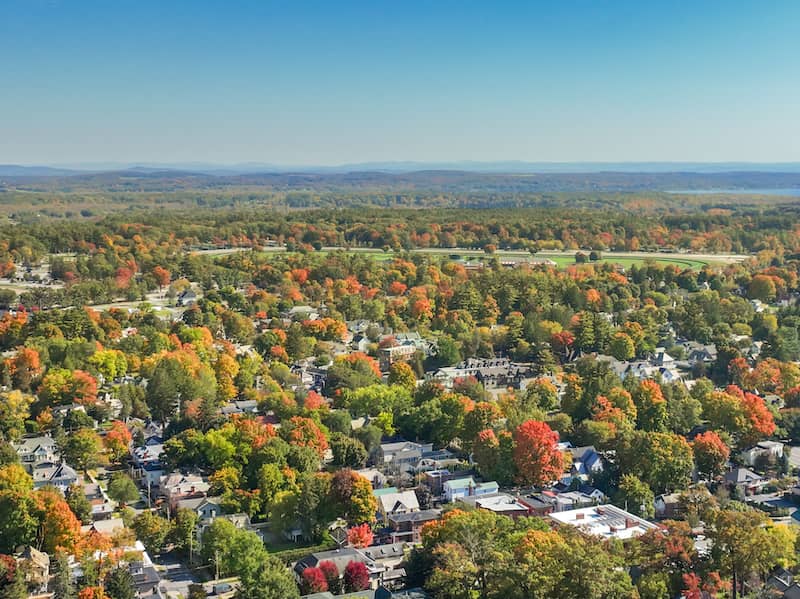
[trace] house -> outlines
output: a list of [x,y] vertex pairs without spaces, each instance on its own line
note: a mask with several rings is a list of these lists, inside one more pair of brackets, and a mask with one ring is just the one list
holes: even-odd
[[666,349],[662,347],[659,347],[655,349],[654,355],[651,361],[653,365],[661,367],[670,367],[674,365],[675,359],[667,353]]
[[554,504],[544,498],[539,494],[531,493],[530,494],[517,496],[517,500],[527,506],[531,516],[544,517],[553,512],[554,510]]
[[487,388],[495,388],[499,386],[505,386],[509,378],[509,374],[512,369],[510,361],[505,358],[495,358],[491,359],[471,358],[451,367],[440,368],[435,371],[426,373],[426,380],[432,380],[438,382],[447,388],[452,388],[457,380],[473,377],[480,382]]
[[197,293],[190,288],[185,290],[179,294],[176,301],[176,305],[180,307],[189,307],[193,306],[197,303],[198,297]]
[[779,568],[769,576],[766,582],[766,586],[772,590],[774,593],[768,596],[772,597],[790,599],[800,599],[800,583],[794,580],[794,575],[789,571],[784,568]]
[[366,567],[370,577],[370,586],[373,590],[378,587],[385,569],[361,551],[351,547],[344,547],[338,549],[312,553],[297,561],[293,567],[293,571],[298,582],[302,580],[302,574],[304,570],[310,567],[318,567],[320,562],[327,561],[331,561],[336,565],[339,572],[343,574],[348,563],[353,561],[363,563]]
[[205,497],[210,487],[209,483],[203,479],[200,475],[192,474],[173,473],[166,476],[162,476],[159,484],[161,493],[167,498],[170,509],[175,510],[179,501],[186,499]]
[[441,497],[444,492],[443,484],[446,482],[453,479],[462,477],[464,475],[445,470],[431,470],[424,473],[423,482],[430,490],[434,497]]
[[99,484],[92,482],[88,482],[83,484],[83,489],[84,495],[91,505],[92,515],[92,520],[102,520],[110,518],[113,513],[114,509],[113,503],[108,497]]
[[108,519],[95,521],[90,524],[81,527],[81,532],[85,534],[90,533],[95,533],[109,536],[125,528],[125,524],[121,518],[110,518]]
[[398,491],[377,495],[379,514],[384,523],[388,523],[389,516],[400,514],[404,514],[419,511],[420,508],[416,494],[413,490],[407,490],[405,491]]
[[567,449],[572,458],[572,465],[569,471],[569,477],[576,477],[587,481],[590,477],[603,471],[603,462],[601,457],[594,447],[590,445],[582,447],[571,447]]
[[381,472],[375,468],[363,468],[358,470],[354,470],[355,473],[369,481],[374,489],[379,489],[384,487],[387,481],[387,477]]
[[19,442],[11,443],[19,458],[21,463],[26,469],[30,473],[37,464],[44,463],[58,463],[60,460],[60,455],[55,440],[48,435],[41,435],[39,436],[22,438]]
[[775,441],[761,441],[754,446],[742,451],[740,457],[743,463],[749,466],[755,466],[758,460],[778,460],[783,458],[784,451],[784,447],[783,443]]
[[462,503],[468,506],[493,512],[497,514],[503,515],[514,518],[524,516],[528,516],[532,513],[530,507],[513,496],[503,493],[493,493],[489,494],[474,496],[460,497],[457,502]]
[[404,584],[406,573],[402,565],[405,558],[407,548],[405,543],[401,542],[387,544],[375,545],[361,549],[360,552],[375,563],[378,567],[383,569],[379,584],[392,588],[401,586]]
[[623,540],[635,537],[658,528],[658,526],[650,522],[612,505],[601,505],[560,512],[551,513],[548,517],[558,526],[566,525],[575,527],[589,535],[606,539],[616,539]]
[[132,561],[127,565],[132,576],[137,599],[162,598],[163,596],[160,590],[160,585],[161,579],[153,564],[140,560]]
[[453,453],[446,449],[440,449],[428,452],[424,452],[422,457],[417,464],[415,468],[415,473],[423,473],[429,471],[458,466],[462,463],[457,459]]
[[381,370],[387,371],[396,363],[410,360],[417,351],[416,345],[410,344],[398,345],[382,348],[379,351],[379,361]]
[[441,510],[435,509],[428,509],[402,513],[393,514],[387,517],[392,543],[402,542],[419,543],[421,540],[421,531],[424,525],[430,522],[436,521],[441,518]]
[[472,496],[477,496],[495,493],[499,492],[499,487],[497,483],[492,481],[491,482],[477,483],[471,476],[465,478],[449,480],[443,484],[444,497],[447,502],[451,503],[460,498]]
[[539,496],[543,501],[549,502],[552,506],[554,512],[562,512],[584,507],[597,505],[605,501],[605,497],[602,492],[587,485],[585,485],[582,490],[578,489],[573,491],[565,490],[561,491],[553,490],[547,490],[542,492]]
[[72,485],[78,482],[79,477],[76,471],[64,462],[58,463],[49,463],[45,462],[36,465],[31,474],[34,484],[34,488],[41,488],[47,486],[53,486],[59,489],[63,494]]
[[257,400],[235,400],[230,402],[229,402],[220,408],[220,413],[226,417],[230,417],[234,415],[253,415],[259,413]]
[[196,514],[198,519],[195,531],[198,547],[200,546],[203,533],[213,523],[215,519],[220,518],[228,520],[238,529],[251,530],[251,522],[249,516],[243,513],[233,514],[225,514],[221,506],[221,497],[197,497],[195,498],[185,499],[178,501],[176,505],[177,509],[186,509],[190,510]]
[[683,346],[687,353],[687,360],[690,365],[693,366],[698,363],[702,363],[709,364],[713,362],[717,359],[717,349],[715,344],[702,344],[694,342],[688,342],[683,344]]
[[350,346],[353,350],[358,352],[367,353],[372,342],[365,333],[358,333],[354,335],[353,339],[350,344]]
[[746,468],[738,467],[725,475],[724,479],[726,483],[741,490],[743,493],[753,493],[765,485],[767,481],[765,478]]
[[162,459],[164,455],[164,447],[160,437],[151,437],[146,440],[144,445],[134,448],[131,454],[131,477],[138,480],[143,487],[152,488],[158,488],[163,474]]
[[391,443],[381,444],[379,452],[379,458],[378,462],[383,465],[385,470],[396,473],[406,473],[413,472],[419,462],[423,457],[424,454],[433,452],[433,443],[422,444],[408,441],[400,441]]
[[177,509],[188,509],[194,512],[198,517],[198,521],[211,521],[224,513],[221,507],[221,497],[208,497],[207,496],[179,500],[176,505]]
[[[86,414],[86,409],[84,405],[73,402],[69,404],[56,406],[52,407],[52,413],[55,419],[62,421],[72,414],[75,413],[81,413]],[[94,428],[97,428],[97,421],[92,420]]]
[[669,494],[662,494],[655,498],[654,504],[656,517],[660,519],[675,519],[681,515],[682,507],[679,493],[673,493]]
[[319,320],[320,314],[313,307],[305,305],[307,306],[294,306],[282,315],[292,321],[303,321],[312,320],[310,321]]
[[25,573],[25,578],[30,590],[40,593],[46,593],[50,574],[50,558],[47,553],[41,552],[30,546],[27,546],[20,555],[16,557],[16,561]]

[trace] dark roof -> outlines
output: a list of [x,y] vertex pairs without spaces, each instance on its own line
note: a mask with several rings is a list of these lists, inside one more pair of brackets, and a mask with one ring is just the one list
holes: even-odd
[[421,510],[413,512],[393,514],[389,516],[389,520],[396,523],[409,522],[424,522],[439,519],[441,516],[441,510],[433,509],[429,509],[427,510]]
[[590,445],[590,446],[568,448],[574,460],[585,461],[586,457],[597,453],[594,446]]
[[355,561],[362,562],[369,565],[370,559],[354,549],[349,547],[344,548],[314,553],[307,556],[296,562],[294,569],[300,575],[307,567],[316,567],[321,561],[333,561],[341,573],[347,565],[350,561]]
[[746,468],[737,468],[725,475],[725,481],[736,484],[743,484],[751,482],[758,482],[763,480],[763,477],[752,471]]
[[144,566],[142,562],[131,562],[129,567],[135,584],[138,589],[146,588],[150,588],[159,584],[161,579],[154,567],[152,565]]

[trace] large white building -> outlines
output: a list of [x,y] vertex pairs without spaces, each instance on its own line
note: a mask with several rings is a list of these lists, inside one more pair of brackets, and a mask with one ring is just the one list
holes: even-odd
[[573,526],[590,535],[607,539],[613,538],[623,540],[635,537],[657,528],[657,525],[650,522],[612,505],[600,505],[553,513],[547,516],[559,525],[568,525]]

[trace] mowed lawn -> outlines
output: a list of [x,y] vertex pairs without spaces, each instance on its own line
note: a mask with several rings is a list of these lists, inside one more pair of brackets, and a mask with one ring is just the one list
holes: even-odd
[[[700,269],[707,265],[717,264],[713,261],[685,257],[678,255],[674,257],[664,257],[663,254],[657,257],[621,255],[617,256],[612,253],[602,254],[601,262],[608,262],[628,268],[634,265],[640,266],[646,262],[653,262],[664,265],[672,264],[683,268]],[[531,254],[526,252],[506,251],[500,250],[491,256],[480,250],[456,250],[436,248],[410,250],[410,253],[421,253],[439,256],[448,256],[469,261],[480,261],[491,257],[495,257],[501,260],[526,260],[531,258]],[[323,250],[317,253],[325,254],[331,251],[343,251],[368,256],[378,261],[386,261],[394,259],[398,253],[391,251],[386,252],[380,249],[362,248],[343,250]],[[536,254],[536,258],[552,260],[558,267],[563,268],[576,264],[574,255]]]

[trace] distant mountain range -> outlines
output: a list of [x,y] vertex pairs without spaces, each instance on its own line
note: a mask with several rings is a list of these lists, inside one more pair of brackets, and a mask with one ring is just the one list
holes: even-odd
[[776,164],[727,163],[723,164],[677,163],[453,163],[440,164],[408,162],[356,164],[337,167],[295,168],[256,164],[245,164],[225,166],[194,163],[125,165],[83,165],[83,171],[62,166],[32,166],[0,165],[0,191],[19,190],[43,192],[97,190],[112,192],[157,192],[189,190],[233,189],[241,186],[282,191],[348,192],[354,190],[375,192],[416,191],[470,194],[491,193],[512,194],[570,192],[665,192],[678,190],[697,193],[732,190],[736,193],[800,196],[800,163]]
[[0,165],[0,176],[11,177],[59,177],[92,173],[131,171],[137,173],[170,172],[192,173],[217,176],[229,176],[268,173],[305,173],[322,174],[364,172],[409,173],[420,171],[455,171],[479,173],[514,174],[545,174],[549,173],[566,174],[593,173],[716,173],[739,172],[782,173],[800,173],[800,162],[782,163],[761,163],[739,162],[710,163],[692,162],[535,162],[513,161],[482,162],[476,161],[424,162],[414,161],[392,161],[345,164],[336,166],[319,165],[315,166],[282,165],[256,162],[239,163],[230,165],[200,162],[170,163],[82,163],[51,165]]

